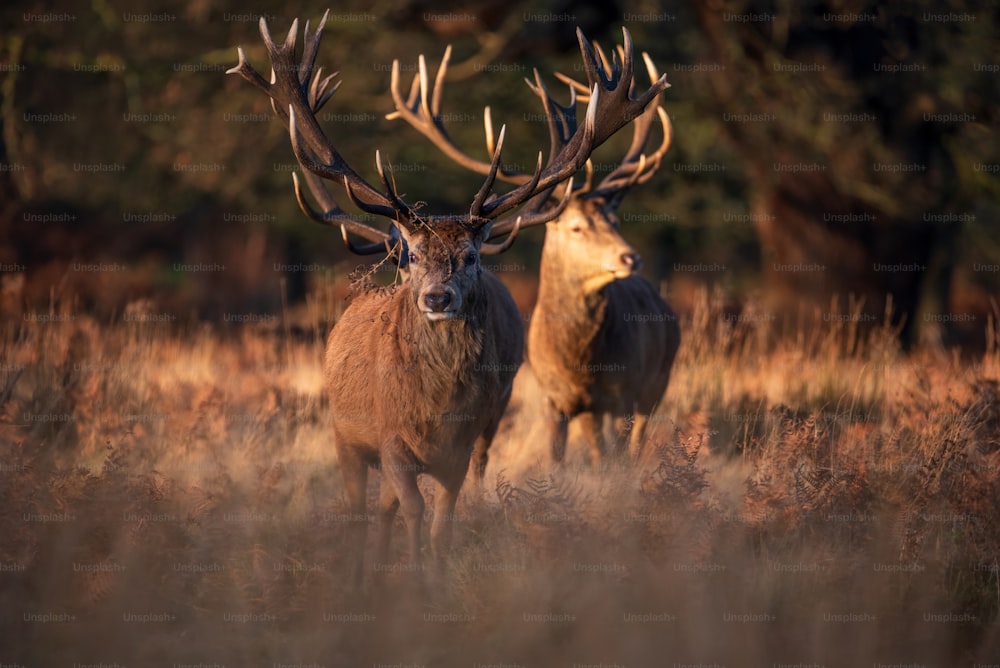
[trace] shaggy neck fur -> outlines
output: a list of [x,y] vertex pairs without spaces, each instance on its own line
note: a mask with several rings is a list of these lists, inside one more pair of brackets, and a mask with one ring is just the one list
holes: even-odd
[[474,385],[473,378],[482,360],[484,349],[483,337],[487,306],[486,294],[468,294],[463,297],[465,304],[459,317],[449,320],[431,321],[418,309],[413,292],[406,287],[398,297],[402,300],[401,315],[404,320],[414,324],[408,335],[399,339],[400,351],[408,367],[419,375],[425,398],[445,406],[450,404],[450,397]]
[[600,331],[608,304],[603,290],[609,281],[604,281],[597,290],[580,290],[587,282],[578,276],[574,276],[551,257],[543,256],[540,272],[539,294],[532,318],[531,329],[543,328],[547,335],[532,338],[530,345],[537,346],[544,342],[546,350],[536,352],[548,356],[554,355],[562,362],[564,368],[571,368],[588,363],[592,359],[594,341]]

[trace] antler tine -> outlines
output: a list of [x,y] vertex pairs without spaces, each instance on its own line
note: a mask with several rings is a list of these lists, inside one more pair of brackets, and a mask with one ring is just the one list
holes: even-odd
[[585,165],[585,181],[581,188],[582,192],[588,192],[591,190],[593,181],[594,169],[592,161],[588,159]]
[[227,74],[238,74],[256,87],[266,92],[270,91],[270,83],[260,75],[252,65],[250,64],[242,47],[237,47],[238,57],[238,64],[224,72]]
[[[284,49],[288,52],[294,53],[297,39],[298,25],[298,18],[294,18],[285,39],[284,45]],[[308,25],[306,29],[308,31]]]
[[661,144],[654,153],[646,159],[649,164],[646,169],[641,172],[636,182],[639,184],[645,183],[659,168],[662,162],[662,158],[668,150],[672,142],[672,124],[666,111],[658,107],[657,112],[663,128],[663,138]]
[[491,113],[491,109],[489,105],[484,107],[484,132],[487,152],[492,156],[495,151],[495,143],[493,131],[493,127]]
[[591,89],[587,85],[583,84],[560,72],[555,72],[554,75],[562,82],[568,85],[575,93],[580,95],[579,99],[584,102],[588,102]]
[[388,173],[383,164],[380,151],[376,149],[376,165],[377,171],[388,195],[390,201],[397,214],[397,221],[406,222],[416,219],[416,215],[402,199],[398,196],[394,180],[389,178],[391,172]]
[[[486,218],[493,219],[548,191],[558,183],[566,179],[571,173],[563,176],[555,181],[550,175],[548,184],[543,187],[539,186],[543,173],[543,163],[542,152],[540,151],[537,158],[536,167],[530,181],[501,196],[491,195],[480,208],[481,215]],[[487,189],[492,187],[492,178],[488,176],[482,188]],[[501,145],[498,141],[498,156]],[[545,200],[549,195],[544,195]]]
[[305,180],[313,196],[324,209],[320,212],[306,200],[298,174],[292,174],[292,183],[295,190],[295,198],[304,214],[318,223],[332,227],[339,227],[345,238],[349,232],[384,248],[391,235],[358,222],[352,216],[339,207],[322,182],[317,176],[308,172],[303,172],[302,176]]
[[606,85],[606,77],[603,65],[598,59],[595,54],[593,45],[588,42],[583,34],[582,30],[578,27],[576,31],[578,42],[580,46],[584,62],[584,71],[590,84],[589,88],[592,89],[599,84],[607,90],[611,90]]
[[[431,92],[428,80],[426,62],[422,53],[418,58],[418,75],[420,83],[420,109],[424,116],[432,119],[438,115],[436,109],[432,110],[429,99],[429,94],[433,93],[435,100],[439,98],[436,88],[439,78],[435,77],[435,90]],[[450,44],[446,49],[445,57],[450,56]],[[439,67],[439,75],[442,68]],[[447,61],[443,60],[443,64]]]
[[[623,54],[621,58],[621,72],[625,74],[628,78],[629,87],[625,89],[630,94],[634,83],[634,71],[633,67],[634,51],[631,35],[627,29],[623,27],[623,43],[622,48]],[[617,62],[617,49],[612,59],[613,63]],[[614,71],[613,76],[619,73]]]
[[[303,40],[304,44],[302,58],[298,71],[300,84],[304,84],[308,82],[312,79],[312,71],[314,67],[322,34],[329,16],[329,9],[327,9],[318,24],[314,33],[310,33],[310,21],[306,20]],[[317,71],[317,81],[321,73]]]
[[612,50],[612,61],[609,61],[599,44],[596,40],[591,42],[592,46],[600,60],[605,76],[609,78],[614,77],[619,66],[618,62],[614,59],[617,49]]
[[389,239],[383,242],[375,242],[357,245],[350,239],[347,228],[343,226],[340,227],[342,239],[348,250],[357,255],[364,255],[387,254],[393,257],[393,261],[399,262],[402,256],[398,254],[400,239],[397,225],[391,225]]
[[509,249],[516,239],[521,228],[522,220],[522,216],[517,216],[507,237],[501,243],[493,243],[486,241],[482,242],[480,249],[481,254],[488,255],[494,255],[502,253]]
[[[287,114],[284,109],[285,104],[277,104],[272,91],[278,88],[278,81],[277,72],[280,68],[294,65],[294,56],[295,36],[297,32],[298,20],[294,18],[282,48],[278,47],[272,37],[269,27],[265,18],[261,16],[258,23],[259,31],[271,64],[271,70],[270,83],[265,91],[271,98],[272,109],[287,123],[288,119]],[[301,81],[298,86],[301,88]]]
[[550,150],[549,159],[550,163],[569,141],[577,129],[576,115],[577,103],[576,90],[570,86],[570,101],[568,105],[564,106],[558,103],[549,92],[537,69],[534,69],[534,83],[526,79],[525,80],[530,89],[541,100],[550,136]]
[[368,255],[382,253],[389,253],[388,243],[382,244],[374,243],[358,245],[352,241],[345,226],[341,225],[340,228],[342,240],[346,248],[351,252],[358,255]]
[[486,178],[476,195],[470,208],[470,217],[474,220],[481,218],[483,207],[491,191],[497,177],[501,156],[506,130],[506,124],[501,128]]
[[[452,46],[449,44],[446,48],[442,61],[438,69],[434,84],[432,100],[431,113],[436,117],[440,115],[440,108],[444,82],[448,64],[450,61]],[[423,57],[421,56],[420,61],[420,65],[425,66]]]
[[376,166],[380,179],[388,194],[388,200],[395,215],[388,214],[384,205],[372,205],[359,200],[354,190],[354,185],[347,176],[344,176],[344,185],[349,198],[355,206],[367,212],[377,215],[394,218],[396,224],[411,231],[414,222],[419,220],[418,216],[411,209],[398,195],[394,184],[382,161],[380,151],[376,150]]
[[338,81],[331,86],[331,82],[339,75],[339,72],[334,72],[323,78],[323,68],[321,67],[316,71],[316,75],[311,81],[309,91],[309,102],[314,112],[319,111],[332,97],[339,88],[342,82]]

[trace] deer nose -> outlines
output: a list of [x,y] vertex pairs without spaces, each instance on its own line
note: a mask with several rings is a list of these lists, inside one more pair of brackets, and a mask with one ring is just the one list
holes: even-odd
[[428,310],[432,312],[445,312],[451,303],[451,295],[449,291],[445,290],[426,292],[423,298],[424,303]]
[[630,251],[622,254],[620,258],[623,265],[629,268],[633,271],[639,271],[642,266],[641,256],[636,251]]

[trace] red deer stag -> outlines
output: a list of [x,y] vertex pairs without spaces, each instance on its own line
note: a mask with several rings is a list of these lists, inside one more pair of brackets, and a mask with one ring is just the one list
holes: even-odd
[[[383,190],[372,187],[349,166],[321,129],[315,115],[337,88],[313,68],[326,15],[312,34],[306,22],[302,62],[295,62],[297,20],[280,46],[273,41],[263,19],[259,28],[273,68],[270,83],[255,71],[240,48],[238,65],[232,69],[269,95],[276,113],[287,122],[294,152],[307,177],[308,186],[325,211],[317,211],[307,204],[296,180],[296,196],[309,217],[341,228],[346,241],[352,233],[369,243],[351,247],[357,252],[388,252],[407,270],[407,279],[390,290],[368,290],[356,295],[329,335],[325,358],[325,373],[332,415],[334,441],[352,513],[352,563],[356,582],[362,580],[367,476],[369,466],[381,469],[379,559],[387,559],[394,516],[400,508],[406,521],[411,567],[421,568],[421,526],[425,503],[418,486],[418,474],[428,474],[440,484],[431,531],[431,548],[440,565],[448,549],[454,509],[477,437],[495,430],[506,405],[514,375],[522,359],[524,335],[520,317],[507,288],[480,265],[480,254],[506,251],[521,228],[544,223],[561,212],[569,199],[548,210],[493,222],[535,197],[549,198],[553,189],[567,181],[586,163],[593,149],[637,116],[666,87],[663,79],[637,98],[633,97],[631,73],[591,96],[583,128],[573,134],[543,168],[541,151],[534,174],[506,194],[493,194],[505,130],[499,132],[486,179],[463,215],[424,215],[401,199],[377,152],[375,158]],[[351,218],[337,205],[318,177],[339,182],[352,202],[363,211],[392,220],[389,234]],[[584,48],[585,59],[594,63],[594,52]],[[505,234],[502,244],[488,241]]]
[[[553,458],[558,462],[564,458],[569,419],[577,418],[589,443],[593,465],[599,468],[604,449],[605,432],[624,433],[627,419],[632,421],[628,448],[637,459],[649,416],[664,394],[681,337],[675,314],[650,283],[637,274],[641,266],[639,254],[621,237],[616,210],[631,187],[649,180],[658,169],[671,141],[671,122],[657,100],[635,119],[632,143],[620,165],[594,187],[590,162],[585,183],[573,192],[566,210],[547,225],[540,266],[538,298],[530,321],[525,372],[532,372],[548,402],[544,409]],[[431,91],[423,56],[407,100],[400,94],[398,70],[393,70],[392,89],[396,110],[387,117],[404,119],[459,164],[478,173],[489,173],[492,165],[467,155],[453,143],[441,122],[440,100],[451,49],[445,52]],[[551,97],[537,73],[529,85],[543,103],[554,155],[576,132],[576,93],[618,85],[621,71],[631,73],[632,43],[626,29],[623,47],[610,62],[595,44],[602,66],[587,69],[587,87],[561,75],[556,75],[570,86],[570,105],[562,106]],[[474,456],[474,471],[481,478],[486,467],[489,439],[483,439]],[[647,155],[644,151],[656,119],[660,121],[664,138],[655,151]],[[513,183],[525,183],[531,176],[501,168],[497,178]],[[651,82],[662,80],[647,53],[643,56]],[[488,106],[484,114],[488,149],[492,146],[492,125]],[[552,199],[536,203],[540,209],[556,205]]]

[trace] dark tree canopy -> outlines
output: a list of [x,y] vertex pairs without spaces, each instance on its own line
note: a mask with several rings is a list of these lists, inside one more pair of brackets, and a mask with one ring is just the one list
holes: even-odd
[[[760,292],[782,315],[838,300],[840,316],[883,315],[887,294],[906,341],[959,313],[987,313],[998,287],[997,198],[1000,144],[997,140],[998,11],[994,3],[800,3],[792,7],[765,2],[664,4],[555,1],[534,3],[336,3],[318,59],[329,70],[339,70],[343,85],[322,119],[349,160],[373,178],[376,147],[393,163],[401,192],[437,211],[466,207],[479,177],[461,172],[406,126],[387,121],[390,64],[397,57],[409,76],[422,52],[433,68],[448,42],[455,49],[445,104],[455,141],[482,154],[483,107],[490,104],[495,125],[508,124],[507,161],[527,166],[548,142],[532,95],[522,81],[536,66],[556,91],[555,70],[572,74],[579,57],[571,35],[577,24],[605,46],[620,41],[624,24],[673,84],[663,98],[677,134],[660,174],[630,195],[622,210],[625,236],[642,248],[650,278],[667,280],[682,310],[687,288],[704,283],[721,286],[737,301]],[[277,308],[284,293],[299,300],[322,273],[343,276],[356,264],[331,232],[309,223],[295,206],[289,174],[295,167],[284,132],[264,101],[227,70],[241,44],[256,63],[264,62],[256,30],[261,13],[282,36],[294,17],[317,19],[322,7],[307,3],[235,3],[171,2],[152,12],[106,3],[55,8],[20,2],[4,9],[0,51],[0,262],[9,267],[5,309],[77,296],[81,307],[112,313],[130,300],[157,297],[179,312],[210,320],[230,301]],[[512,263],[534,272],[540,233],[531,233],[511,250]],[[614,167],[628,142],[624,132],[600,151],[593,164],[598,175]],[[115,271],[73,272],[73,262],[117,264]],[[219,271],[188,271],[190,265],[225,266]]]

